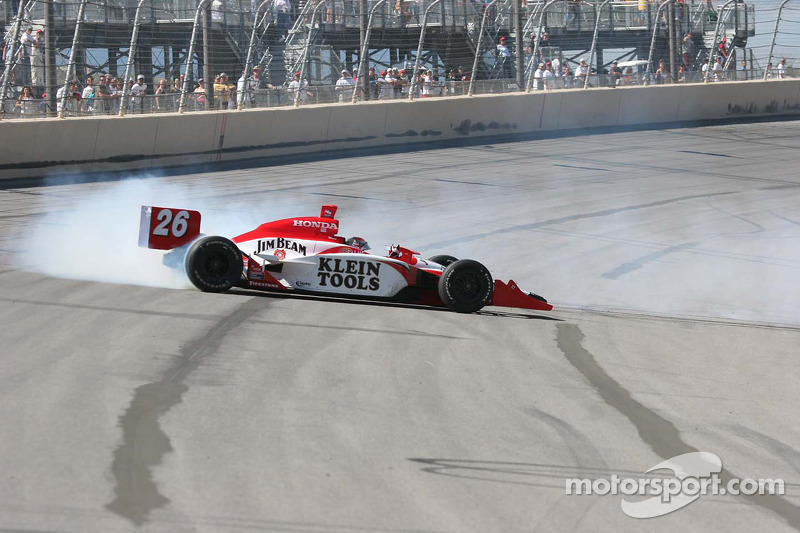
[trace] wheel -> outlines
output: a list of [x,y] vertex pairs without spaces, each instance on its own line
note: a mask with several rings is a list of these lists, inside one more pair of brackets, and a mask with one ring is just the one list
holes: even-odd
[[494,283],[490,272],[479,262],[472,260],[457,260],[445,268],[438,282],[438,290],[440,297],[446,306],[457,312],[464,313],[471,313],[479,310],[490,302],[493,294]]
[[223,237],[215,236],[208,236],[195,241],[191,246],[186,256],[185,266],[187,275],[192,283],[200,290],[206,292],[223,292],[228,290],[239,282],[242,276],[243,264],[241,252],[233,242]]
[[436,255],[429,258],[429,262],[430,261],[437,263],[445,267],[449,266],[452,263],[458,260],[458,259],[452,256],[448,255]]

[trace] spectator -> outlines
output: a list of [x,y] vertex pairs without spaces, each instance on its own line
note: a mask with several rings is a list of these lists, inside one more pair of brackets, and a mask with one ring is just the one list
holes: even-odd
[[576,22],[579,17],[579,5],[582,0],[567,0],[567,11],[565,17],[565,25],[569,25],[574,19]]
[[262,69],[259,65],[255,65],[252,69],[252,75],[246,79],[244,70],[237,84],[237,93],[239,93],[243,106],[252,107],[260,107],[268,103],[265,97],[265,93],[267,89],[274,89],[273,85],[267,82],[261,76]]
[[727,39],[723,37],[720,43],[719,42],[718,51],[720,56],[726,60],[727,60],[728,55],[728,51],[726,43],[727,43]]
[[786,59],[782,57],[776,69],[777,78],[779,79],[783,79],[787,77]]
[[765,74],[765,79],[771,79],[773,76],[773,63],[769,62],[766,69]]
[[456,71],[454,69],[450,69],[447,74],[446,78],[447,88],[447,95],[454,95],[458,94],[458,84],[456,75]]
[[[77,82],[71,81],[66,86],[61,86],[56,93],[57,107],[57,112],[59,115],[63,112],[64,116],[69,116],[77,114],[78,107],[78,103],[80,99],[80,94],[76,92],[77,90]],[[65,107],[62,103],[64,99],[66,95],[66,100]]]
[[722,57],[718,56],[712,68],[711,69],[713,73],[714,81],[723,81],[723,72]]
[[560,60],[557,56],[552,59],[551,64],[553,74],[554,73],[555,77],[560,77],[562,73],[561,64]]
[[545,65],[545,68],[542,74],[542,76],[545,90],[549,90],[554,88],[554,75],[550,67],[549,63]]
[[308,90],[308,84],[307,80],[300,80],[301,72],[296,72],[293,81],[289,83],[288,89],[290,96],[291,94],[292,101],[297,101],[301,104],[307,103],[309,98],[314,96],[313,93]]
[[393,80],[391,76],[391,72],[385,70],[380,72],[380,77],[378,80],[378,84],[380,88],[380,92],[379,99],[390,99],[394,97],[393,84]]
[[347,70],[342,70],[340,79],[336,83],[336,92],[338,96],[338,101],[342,103],[349,102],[352,95],[353,87],[356,84],[349,74]]
[[86,78],[86,84],[82,92],[82,103],[83,111],[88,114],[92,114],[95,110],[94,105],[95,91],[93,78],[90,76]]
[[540,47],[550,47],[549,34],[547,31],[544,31],[540,40]]
[[225,20],[225,15],[223,11],[223,2],[220,0],[212,0],[210,5],[211,11],[211,18],[213,22],[219,23],[223,23]]
[[273,9],[276,15],[278,24],[279,40],[281,41],[285,40],[285,36],[290,27],[290,18],[291,4],[289,0],[275,0],[274,2]]
[[685,83],[686,81],[686,69],[684,65],[679,65],[678,70],[678,77],[677,82],[680,83]]
[[703,80],[706,82],[710,81],[710,70],[709,59],[705,58],[702,65],[701,70]]
[[611,67],[610,72],[611,77],[613,86],[622,85],[622,79],[623,73],[622,69],[618,65],[618,61],[614,60]]
[[737,73],[737,79],[740,80],[745,80],[749,79],[749,74],[746,60],[742,60],[741,63]]
[[694,49],[693,33],[688,31],[683,38],[682,47],[683,63],[687,70],[691,68],[692,62],[692,58],[694,54]]
[[400,70],[394,67],[392,70],[394,98],[402,98],[404,83],[404,79],[402,74]]
[[[380,78],[374,67],[370,67],[367,72],[368,85],[369,89],[369,97],[372,99],[378,99],[380,95],[380,86],[381,88]],[[356,83],[358,83],[357,70],[354,70],[353,75]]]
[[578,66],[575,71],[575,78],[581,87],[587,78],[589,71],[588,66],[585,60],[581,59]]
[[193,96],[195,103],[196,109],[204,109],[206,102],[206,95],[205,82],[204,78],[199,78],[197,81],[197,86],[193,92]]
[[168,96],[170,93],[170,89],[166,79],[162,78],[157,83],[157,87],[154,94],[155,94],[154,98],[156,111],[161,112],[171,111],[173,108],[173,100]]
[[240,77],[237,81],[236,87],[237,95],[237,103],[240,108],[249,107],[253,104],[249,94],[249,78],[248,80],[246,69],[243,69]]
[[545,80],[544,76],[545,68],[545,63],[539,63],[538,68],[534,72],[534,90],[540,91],[545,89]]
[[143,74],[138,74],[136,81],[130,88],[131,102],[133,112],[144,113],[144,97],[148,86],[145,82],[145,78]]
[[656,83],[661,84],[667,84],[671,82],[671,75],[670,70],[662,58],[659,62],[659,67],[655,74],[656,79]]
[[28,27],[20,37],[20,43],[24,57],[30,57],[32,54],[32,48],[35,38],[33,35],[33,27]]
[[525,50],[526,56],[532,56],[533,54],[534,45],[536,41],[536,32],[532,32],[529,37],[525,39]]
[[421,97],[426,98],[435,96],[434,89],[435,80],[432,70],[427,70],[422,77],[422,92]]
[[98,114],[107,114],[110,108],[109,103],[110,103],[109,99],[111,95],[110,85],[111,81],[111,76],[101,75],[98,82],[95,92],[95,109]]
[[624,71],[622,81],[623,85],[629,85],[635,82],[635,77],[633,68],[630,66]]
[[37,29],[32,45],[31,60],[31,82],[34,87],[43,88],[45,84],[44,79],[44,34],[42,29]]
[[227,74],[223,72],[218,77],[213,87],[215,98],[215,104],[222,109],[235,108],[236,89],[229,81]]
[[31,82],[31,63],[33,51],[33,43],[36,41],[32,34],[32,28],[28,27],[20,38],[20,47],[17,58],[18,60],[18,69],[20,73],[20,78],[17,82],[26,85]]
[[[11,35],[9,33],[4,40],[3,45],[3,63],[4,67],[10,66],[10,64],[12,61],[14,53],[14,44],[11,39]],[[15,70],[10,71],[11,79],[11,83],[14,84],[15,82]]]
[[112,114],[118,114],[120,109],[120,104],[124,89],[124,80],[121,78],[117,78],[114,82],[113,86],[110,87],[109,107]]
[[15,105],[16,110],[22,115],[31,116],[35,115],[37,112],[37,106],[34,99],[32,88],[29,86],[24,86],[20,95]]
[[564,88],[572,88],[572,75],[568,65],[564,65],[562,73],[563,83]]
[[497,59],[500,63],[501,78],[510,78],[514,76],[511,70],[511,55],[506,43],[506,37],[500,37],[499,43],[497,46]]

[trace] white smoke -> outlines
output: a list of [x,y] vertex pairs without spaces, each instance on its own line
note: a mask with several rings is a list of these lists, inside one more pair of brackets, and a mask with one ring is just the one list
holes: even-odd
[[109,184],[52,186],[48,188],[49,194],[43,195],[39,209],[45,215],[20,235],[21,249],[17,257],[17,267],[56,277],[173,288],[187,288],[191,286],[184,273],[164,266],[162,260],[166,252],[138,247],[140,209],[142,205],[196,209],[203,215],[201,231],[207,234],[218,234],[230,237],[251,229],[260,223],[256,214],[228,205],[222,210],[202,187],[169,182],[166,178],[147,176]]

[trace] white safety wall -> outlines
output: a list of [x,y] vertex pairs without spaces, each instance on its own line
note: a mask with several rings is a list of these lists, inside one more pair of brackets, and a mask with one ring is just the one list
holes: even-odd
[[800,80],[760,81],[559,91],[399,101],[255,110],[113,117],[96,117],[0,122],[0,178],[52,175],[62,173],[138,169],[321,152],[455,139],[620,126],[673,123],[677,122],[800,114]]

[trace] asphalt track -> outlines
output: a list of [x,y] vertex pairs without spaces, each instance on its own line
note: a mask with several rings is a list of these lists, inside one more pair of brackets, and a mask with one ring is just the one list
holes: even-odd
[[[800,440],[798,386],[800,231],[800,122],[787,121],[573,137],[371,156],[121,182],[52,185],[0,190],[0,531],[58,532],[115,531],[447,532],[456,531],[800,531]],[[511,278],[550,299],[558,308],[547,314],[489,311],[475,315],[304,297],[289,298],[238,292],[218,296],[173,287],[143,264],[116,251],[135,247],[136,235],[111,220],[135,218],[140,191],[204,208],[204,225],[223,218],[232,225],[293,214],[315,214],[320,203],[338,202],[343,232],[363,235],[375,246],[397,241],[428,254],[446,253],[483,260],[498,278]],[[566,496],[565,478],[638,477],[662,460],[695,450],[714,452],[724,463],[723,478],[784,478],[787,495],[757,497],[707,496],[672,514],[643,521],[623,515],[619,496]],[[118,209],[113,199],[124,198],[134,209]],[[53,278],[60,269],[79,279]]]

